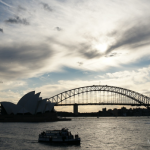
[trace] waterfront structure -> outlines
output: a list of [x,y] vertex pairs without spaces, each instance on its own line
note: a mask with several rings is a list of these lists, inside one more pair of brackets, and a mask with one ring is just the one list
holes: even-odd
[[17,104],[16,104],[9,102],[1,102],[1,114],[4,115],[9,115],[13,114],[16,115],[18,114],[23,115],[28,115],[26,114],[30,115],[43,114],[47,112],[54,112],[54,107],[55,103],[52,103],[46,99],[41,99],[43,98],[38,96],[40,96],[40,93],[35,94],[35,91],[32,91],[26,94],[19,100]]
[[39,137],[38,141],[41,142],[46,142],[50,143],[61,144],[65,143],[66,144],[80,144],[80,138],[77,133],[75,136],[73,135],[72,134],[67,128],[63,128],[60,130],[49,130],[43,131],[40,135],[39,133]]
[[88,86],[71,89],[58,94],[53,96],[48,99],[53,102],[53,101],[57,104],[54,106],[69,106],[73,105],[73,110],[75,115],[79,114],[78,113],[78,105],[121,105],[126,106],[124,105],[133,106],[143,106],[150,110],[150,97],[134,91],[120,87],[105,85],[91,85],[93,86]]

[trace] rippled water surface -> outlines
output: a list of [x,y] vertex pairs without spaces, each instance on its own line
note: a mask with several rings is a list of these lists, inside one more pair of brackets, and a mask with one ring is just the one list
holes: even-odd
[[[0,150],[7,149],[12,149],[25,150],[30,149],[35,150],[39,149],[44,150],[50,149],[57,150],[78,150],[76,149],[82,150],[86,149],[95,150],[99,149],[104,150],[150,150],[150,118],[146,117],[133,117],[115,118],[72,118],[72,121],[68,121],[37,123],[0,123]],[[80,146],[58,145],[51,145],[42,143],[38,143],[38,135],[42,130],[53,129],[60,129],[64,127],[67,127],[73,134],[78,133],[81,138],[81,142]]]

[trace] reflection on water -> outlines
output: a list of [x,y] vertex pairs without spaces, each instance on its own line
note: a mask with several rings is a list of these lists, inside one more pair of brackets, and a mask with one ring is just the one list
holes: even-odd
[[[35,149],[43,149],[70,150],[74,150],[81,149],[79,150],[90,149],[95,150],[99,149],[104,150],[142,150],[150,150],[150,118],[144,117],[129,117],[115,118],[72,118],[72,121],[53,122],[47,123],[48,122],[42,123],[0,123],[1,130],[0,131],[0,149],[16,149],[21,150],[19,149],[25,150],[30,149],[34,150]],[[38,136],[41,131],[49,129],[60,129],[64,127],[67,127],[74,134],[78,133],[81,138],[81,142],[80,146],[76,145],[53,145],[46,143],[38,143]]]

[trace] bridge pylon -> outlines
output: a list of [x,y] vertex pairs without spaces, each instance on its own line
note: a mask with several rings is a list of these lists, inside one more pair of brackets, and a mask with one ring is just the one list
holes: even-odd
[[74,115],[77,116],[78,114],[78,104],[75,103],[73,106],[74,108]]

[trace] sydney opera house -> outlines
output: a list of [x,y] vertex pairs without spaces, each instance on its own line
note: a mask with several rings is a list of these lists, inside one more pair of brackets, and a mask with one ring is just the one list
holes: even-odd
[[30,92],[25,95],[19,100],[17,104],[16,104],[9,102],[1,102],[1,112],[0,121],[55,121],[57,120],[57,116],[55,111],[54,108],[55,103],[52,103],[46,99],[41,99],[43,98],[38,96],[40,96],[40,93],[35,94],[35,91],[31,91],[33,92]]

